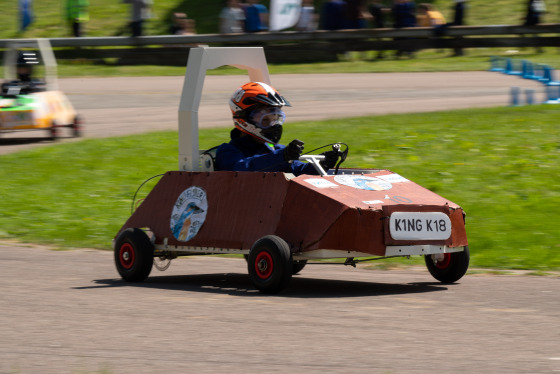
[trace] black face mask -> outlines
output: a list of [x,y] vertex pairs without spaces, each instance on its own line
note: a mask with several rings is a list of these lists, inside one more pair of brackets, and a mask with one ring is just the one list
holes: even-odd
[[282,135],[283,129],[284,128],[280,125],[276,125],[278,126],[273,126],[269,128],[261,130],[261,134],[275,144],[277,144],[280,140]]

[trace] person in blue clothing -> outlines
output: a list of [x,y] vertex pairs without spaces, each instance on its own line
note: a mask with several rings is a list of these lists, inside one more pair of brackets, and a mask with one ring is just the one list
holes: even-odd
[[321,29],[326,30],[338,30],[346,28],[345,21],[345,17],[347,5],[345,0],[330,0],[324,3],[322,9],[320,22],[321,24]]
[[411,0],[395,0],[392,10],[394,23],[394,28],[416,27],[416,17],[415,13],[416,9],[415,2]]
[[[217,148],[215,160],[215,170],[232,171],[288,172],[296,175],[307,174],[318,174],[312,164],[302,162],[298,160],[304,149],[304,142],[294,139],[286,146],[278,144],[282,135],[285,116],[282,107],[292,105],[273,88],[267,84],[260,82],[250,82],[238,88],[233,94],[229,102],[235,128],[231,132],[231,142],[222,144]],[[327,170],[334,167],[338,159],[338,153],[334,151],[323,152],[325,158],[320,165]]]
[[267,26],[268,22],[268,10],[265,5],[259,3],[258,0],[249,0],[248,3],[249,5],[245,7],[245,32],[254,32],[265,31],[269,28]]
[[[392,10],[394,25],[393,23],[394,28],[401,28],[416,27],[416,8],[414,0],[394,0]],[[395,57],[399,58],[401,55],[406,54],[410,58],[414,58],[414,50],[410,48],[404,48],[396,51]]]

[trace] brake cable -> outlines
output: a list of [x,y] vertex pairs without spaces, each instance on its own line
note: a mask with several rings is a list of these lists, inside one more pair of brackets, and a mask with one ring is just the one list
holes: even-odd
[[163,174],[159,174],[151,177],[144,181],[138,188],[134,194],[132,199],[131,208],[131,215],[133,214],[134,210],[134,205],[136,198],[137,195],[139,191],[143,186],[145,184],[149,181],[155,178],[165,175],[165,173]]

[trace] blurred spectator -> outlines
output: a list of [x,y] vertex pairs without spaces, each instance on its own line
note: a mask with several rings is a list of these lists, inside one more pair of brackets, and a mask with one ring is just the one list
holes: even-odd
[[[410,0],[394,0],[392,10],[394,25],[395,28],[416,27],[416,17],[415,13],[416,7],[414,1]],[[401,49],[396,52],[395,57],[400,57],[403,53],[408,55],[410,58],[414,57],[414,50],[410,48],[404,48],[406,49]]]
[[18,31],[22,32],[26,30],[29,25],[33,22],[34,18],[32,7],[32,0],[19,0],[20,25],[20,30]]
[[321,28],[325,30],[339,30],[344,28],[344,21],[346,10],[346,2],[343,0],[330,0],[324,3],[322,10],[321,19]]
[[220,14],[220,33],[224,34],[235,33],[239,33],[243,32],[245,17],[243,9],[241,8],[239,0],[227,0],[226,5],[222,10]]
[[394,23],[394,28],[416,27],[416,18],[415,13],[416,7],[414,1],[410,0],[394,0],[393,5],[392,11]]
[[417,25],[421,27],[435,27],[440,26],[445,24],[445,19],[443,15],[439,11],[435,9],[433,5],[428,3],[422,3],[418,5]]
[[[541,16],[546,10],[546,6],[544,0],[529,0],[527,5],[527,9],[523,25],[527,26],[536,25],[541,22]],[[542,47],[538,46],[537,45],[536,50],[537,53],[542,53],[543,51]]]
[[75,37],[81,37],[83,34],[82,24],[88,21],[89,19],[88,9],[89,5],[89,0],[67,0],[66,9],[66,15],[67,21],[71,24],[72,32]]
[[299,20],[296,26],[296,30],[301,31],[315,31],[317,26],[316,27],[317,21],[317,15],[315,14],[315,10],[313,0],[302,0],[302,6]]
[[367,23],[366,18],[369,18],[369,15],[366,15],[364,0],[346,0],[347,6],[346,4],[345,22],[344,29],[361,29],[367,27]]
[[369,5],[368,10],[372,17],[373,27],[376,28],[385,28],[385,13],[389,13],[390,9],[384,7],[381,0],[372,0]]
[[172,23],[170,27],[170,33],[173,35],[189,35],[196,34],[196,25],[195,20],[187,18],[187,13],[174,13],[172,17]]
[[[466,10],[466,0],[454,0],[455,4],[453,10],[454,8],[454,17],[453,21],[450,25],[456,26],[460,26],[465,24]],[[465,51],[461,48],[455,48],[453,56],[463,56]]]
[[186,19],[187,17],[186,13],[174,12],[171,19],[171,24],[169,30],[169,34],[172,35],[176,35],[182,28],[181,24],[181,20]]
[[[371,19],[374,28],[385,28],[385,13],[389,13],[390,9],[384,7],[381,0],[372,0],[368,7],[368,10],[372,17]],[[377,55],[377,59],[384,59],[384,50],[379,50]]]
[[152,0],[123,0],[124,4],[125,3],[131,4],[131,20],[130,25],[133,38],[134,37],[143,36],[143,24],[145,20],[151,18],[151,13],[153,4]]
[[266,31],[268,28],[268,9],[263,5],[259,3],[259,0],[248,0],[248,5],[245,9],[245,32],[253,32]]
[[527,4],[527,8],[525,18],[524,16],[524,21],[523,25],[538,25],[541,21],[541,16],[546,10],[546,6],[544,0],[529,0]]
[[455,4],[453,8],[454,12],[454,17],[453,21],[451,25],[459,26],[460,25],[464,25],[465,23],[466,9],[466,1],[468,0],[454,0]]

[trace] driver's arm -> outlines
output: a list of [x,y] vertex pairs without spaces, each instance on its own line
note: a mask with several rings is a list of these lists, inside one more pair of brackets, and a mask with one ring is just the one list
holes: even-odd
[[291,165],[291,172],[296,176],[302,175],[303,174],[314,175],[318,175],[318,173],[314,166],[311,163],[298,161],[293,161]]

